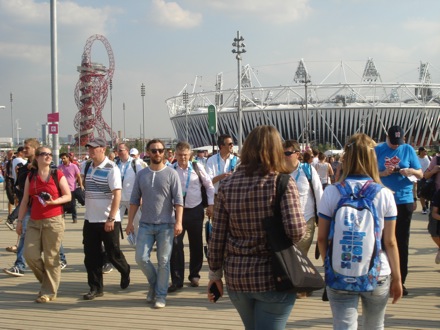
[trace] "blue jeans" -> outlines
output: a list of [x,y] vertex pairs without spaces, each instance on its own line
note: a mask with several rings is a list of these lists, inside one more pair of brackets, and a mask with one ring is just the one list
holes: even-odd
[[237,292],[228,290],[228,294],[230,299],[237,310],[241,318],[246,330],[265,330],[269,329],[274,330],[281,330],[285,329],[288,318],[294,305],[296,298],[295,294],[286,293],[274,291],[258,292]]
[[[156,297],[166,299],[170,274],[170,261],[174,236],[174,224],[170,223],[164,224],[148,224],[140,222],[139,226],[138,235],[136,239],[136,249],[135,258],[137,263],[144,274],[147,278],[150,285],[150,290],[154,290]],[[157,270],[150,260],[151,251],[155,242],[157,247],[157,255],[158,265]]]
[[390,276],[386,276],[379,278],[379,283],[375,290],[371,292],[351,292],[335,290],[327,287],[327,292],[333,316],[333,329],[338,330],[354,330],[358,329],[358,308],[359,298],[361,298],[362,304],[362,319],[363,329],[384,329],[384,319],[387,302],[389,297],[390,285]]
[[25,234],[26,232],[27,224],[30,218],[30,210],[29,208],[23,219],[22,226],[22,232],[17,249],[17,256],[14,265],[21,270],[24,271],[26,267],[25,260],[23,255],[24,249]]

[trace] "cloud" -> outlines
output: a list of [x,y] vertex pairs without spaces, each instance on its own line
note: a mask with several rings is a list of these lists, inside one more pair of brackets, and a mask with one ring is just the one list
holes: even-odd
[[243,0],[239,1],[235,0],[212,0],[208,1],[202,0],[193,0],[193,2],[198,2],[205,5],[226,13],[232,16],[238,17],[242,17],[245,15],[249,18],[253,16],[257,19],[270,23],[275,24],[291,23],[302,19],[309,15],[312,9],[309,5],[310,0]]
[[1,56],[2,58],[6,58],[12,60],[18,59],[22,59],[26,61],[34,63],[38,63],[47,62],[47,59],[50,58],[50,45],[35,45],[14,43],[10,43],[0,42],[0,49],[2,49]]
[[190,29],[196,27],[200,25],[202,20],[202,15],[199,13],[195,13],[188,10],[183,9],[180,5],[175,2],[166,2],[163,0],[152,0],[152,11],[151,16],[154,21],[159,24],[165,26],[177,28],[181,28]]
[[404,25],[404,26],[408,31],[419,32],[423,35],[430,34],[438,34],[438,31],[440,31],[440,22],[436,21],[429,21],[422,19],[415,19],[413,20],[407,21]]

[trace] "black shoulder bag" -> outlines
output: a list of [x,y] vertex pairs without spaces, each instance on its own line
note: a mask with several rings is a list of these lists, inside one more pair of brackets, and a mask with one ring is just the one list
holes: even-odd
[[195,171],[198,176],[200,184],[201,184],[201,188],[202,204],[204,208],[208,207],[208,198],[207,194],[206,189],[203,184],[203,180],[202,182],[200,171],[198,167],[197,162],[193,162],[193,167]]
[[286,189],[289,178],[289,174],[279,174],[277,178],[276,187],[276,195],[274,209],[274,215],[264,219],[264,226],[267,232],[267,238],[272,257],[272,268],[275,285],[277,291],[285,291],[294,293],[299,292],[307,292],[322,289],[325,285],[323,278],[307,256],[303,254],[291,240],[286,235],[282,221],[280,205],[281,199]]

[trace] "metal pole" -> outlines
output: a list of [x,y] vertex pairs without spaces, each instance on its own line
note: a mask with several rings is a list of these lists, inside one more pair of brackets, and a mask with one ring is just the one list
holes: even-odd
[[307,120],[306,127],[306,149],[309,145],[309,140],[310,126],[310,122],[308,112],[308,99],[307,82],[307,78],[305,81],[305,102],[306,120]]
[[110,136],[111,140],[111,151],[113,151],[113,118],[112,101],[112,79],[110,79],[110,103],[111,121],[111,132]]
[[183,93],[183,101],[185,108],[185,112],[186,130],[186,142],[190,143],[189,142],[189,138],[188,125],[188,106],[187,108],[188,102],[188,94],[186,90]]
[[242,123],[243,119],[241,97],[241,54],[246,52],[245,48],[244,50],[245,44],[241,42],[245,39],[241,36],[239,31],[237,31],[237,36],[234,40],[233,46],[237,48],[232,50],[232,53],[236,54],[237,63],[238,79],[238,101],[237,105],[238,123],[238,148],[241,152],[242,142],[242,135],[243,135],[242,131],[243,127]]
[[14,143],[14,132],[13,115],[13,95],[11,91],[10,93],[10,102],[11,118],[11,131],[12,143],[11,147],[13,147]]
[[126,136],[126,132],[125,127],[126,129],[125,122],[126,119],[125,114],[126,116],[125,111],[125,101],[123,104],[123,134],[124,138],[123,136],[124,141],[122,142],[125,142]]
[[145,110],[144,106],[145,90],[145,86],[143,82],[141,86],[142,105],[143,116],[142,127],[142,144],[143,152],[145,152]]
[[[51,16],[51,72],[52,102],[52,113],[58,113],[58,91],[57,68],[57,25],[56,16],[57,18],[56,9],[56,0],[51,0],[51,8],[50,12]],[[56,166],[60,165],[59,164],[59,134],[53,134],[53,146],[52,151],[54,155],[53,160]]]

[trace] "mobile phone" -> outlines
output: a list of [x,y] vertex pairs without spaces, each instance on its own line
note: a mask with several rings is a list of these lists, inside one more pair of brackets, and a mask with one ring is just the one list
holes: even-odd
[[220,292],[216,284],[217,283],[213,283],[210,287],[209,289],[210,293],[212,293],[214,296],[214,302],[215,302],[219,299],[221,295],[220,296]]

